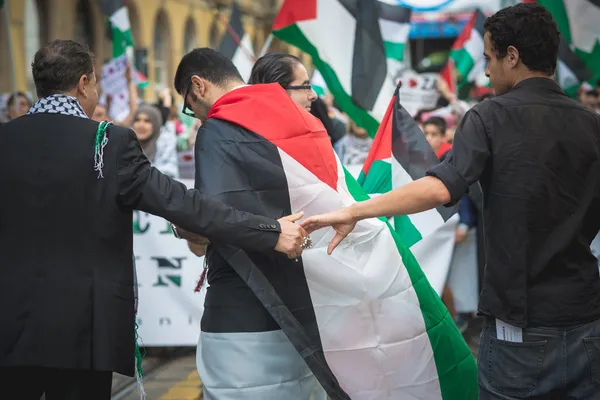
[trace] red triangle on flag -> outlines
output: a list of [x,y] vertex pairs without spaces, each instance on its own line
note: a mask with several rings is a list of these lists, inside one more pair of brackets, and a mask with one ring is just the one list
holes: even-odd
[[285,0],[280,10],[275,19],[273,26],[273,30],[279,30],[296,23],[302,21],[316,19],[317,17],[317,0]]

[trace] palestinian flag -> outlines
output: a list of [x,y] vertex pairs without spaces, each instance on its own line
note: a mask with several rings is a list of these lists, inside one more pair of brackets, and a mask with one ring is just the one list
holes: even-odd
[[[292,344],[332,399],[445,399],[468,400],[477,398],[477,369],[473,356],[444,305],[429,283],[417,261],[401,236],[383,218],[360,221],[356,228],[330,257],[326,248],[334,233],[331,228],[311,233],[314,246],[295,261],[276,254],[252,254],[224,245],[209,247],[207,303],[216,286],[209,281],[217,259],[227,263],[253,292]],[[338,209],[370,197],[343,167],[332,149],[328,135],[319,121],[296,105],[278,84],[243,86],[223,96],[215,103],[198,135],[196,188],[208,196],[243,210],[276,218],[303,210],[307,216]],[[219,360],[209,355],[218,347],[250,363],[247,367],[253,371],[271,363],[285,366],[280,354],[262,353],[253,354],[247,342],[257,347],[262,334],[266,343],[274,336],[273,328],[256,329],[257,318],[249,318],[244,310],[223,317],[223,307],[218,314],[207,315],[207,307],[202,322],[199,374],[208,392],[217,398],[239,383],[233,378],[226,383],[211,370]],[[245,384],[247,397],[237,389],[237,398],[298,398],[280,393],[280,367],[265,376],[255,373],[254,382]],[[211,319],[226,319],[233,331],[206,332],[205,327],[213,325]],[[227,302],[234,302],[235,291],[227,291]],[[295,391],[305,381],[299,379]]]
[[[375,138],[358,180],[367,193],[373,195],[385,193],[425,176],[425,171],[440,162],[420,129],[407,110],[402,107],[399,96],[396,90]],[[437,293],[441,294],[446,280],[454,247],[454,230],[457,220],[451,217],[456,214],[456,208],[442,207],[413,215],[392,217],[391,222],[403,244],[410,248]]]
[[410,30],[411,9],[406,7],[390,5],[385,3],[380,3],[379,24],[384,46],[386,58],[402,62],[404,60],[405,50]]
[[[600,75],[600,30],[599,26],[600,16],[600,1],[596,0],[538,0],[538,2],[550,11],[557,24],[562,36],[570,48],[592,74],[585,73],[580,64],[571,57],[563,58],[565,51],[565,46],[561,44],[561,50],[559,54],[559,64],[557,74],[559,82],[564,81],[560,76],[561,70],[571,78],[567,82],[573,83],[575,78],[582,84],[585,80],[595,87]],[[573,87],[560,85],[569,94],[574,95]]]
[[311,85],[314,91],[320,96],[325,96],[329,91],[321,73],[317,70],[315,70],[312,76],[311,81]]
[[235,0],[233,3],[229,22],[227,26],[227,31],[222,41],[217,50],[231,59],[241,75],[244,81],[247,82],[250,76],[255,60],[252,41],[249,36],[245,33],[241,18],[241,12]]
[[[113,59],[126,55],[131,63],[133,59],[134,45],[129,16],[126,4],[126,0],[100,0],[99,4],[102,11],[108,18],[111,28],[111,37],[113,45]],[[133,76],[134,80],[138,86],[143,87],[147,86],[147,78],[139,70],[135,69]]]
[[311,55],[313,63],[322,75],[328,87],[341,109],[358,125],[366,129],[373,137],[385,112],[387,104],[395,89],[396,83],[396,76],[401,66],[397,61],[403,58],[403,51],[408,35],[409,9],[372,0],[285,0],[273,26],[274,35]]
[[452,47],[449,57],[449,61],[441,72],[441,76],[448,84],[451,89],[456,92],[464,85],[470,82],[474,82],[485,70],[485,59],[483,55],[484,49],[484,25],[486,17],[478,8],[466,24]]
[[593,77],[592,73],[570,47],[565,38],[561,36],[556,73],[556,79],[562,89],[570,96],[576,96],[577,93],[581,85]]

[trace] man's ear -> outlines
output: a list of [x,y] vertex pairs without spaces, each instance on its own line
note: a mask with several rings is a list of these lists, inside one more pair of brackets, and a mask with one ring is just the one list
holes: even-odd
[[203,79],[196,75],[194,75],[191,79],[192,87],[192,91],[195,95],[197,97],[205,97],[205,96],[207,89],[207,81]]
[[512,46],[508,46],[506,55],[509,65],[514,68],[518,65],[520,59],[520,55],[518,50],[516,47]]

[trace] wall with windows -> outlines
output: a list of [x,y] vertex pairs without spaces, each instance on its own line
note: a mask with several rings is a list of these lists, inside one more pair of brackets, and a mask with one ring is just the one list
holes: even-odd
[[[255,54],[259,54],[269,35],[272,22],[282,0],[132,0],[127,2],[138,62],[142,71],[147,74],[150,83],[143,94],[146,101],[155,101],[157,92],[165,88],[172,89],[174,73],[182,56],[193,48],[206,46],[217,47],[225,33],[232,1],[236,1],[242,10],[245,29],[253,40]],[[36,50],[51,39],[72,39],[85,44],[96,54],[96,69],[112,57],[112,46],[107,34],[105,19],[98,6],[97,0],[5,0],[5,8],[0,11],[0,93],[12,92],[15,81],[17,90],[35,92],[30,67]],[[302,54],[299,50],[275,39],[270,49],[300,55],[309,67],[310,57]],[[6,35],[3,13],[8,9],[10,35]],[[14,69],[14,80],[11,74],[11,65]],[[12,58],[8,55],[12,47]]]

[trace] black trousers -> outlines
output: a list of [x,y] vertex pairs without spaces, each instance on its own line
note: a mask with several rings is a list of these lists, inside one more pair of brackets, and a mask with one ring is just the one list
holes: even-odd
[[108,371],[99,371],[77,370],[37,367],[1,367],[0,372],[0,387],[3,393],[20,400],[39,400],[44,393],[46,400],[111,400],[112,372]]

